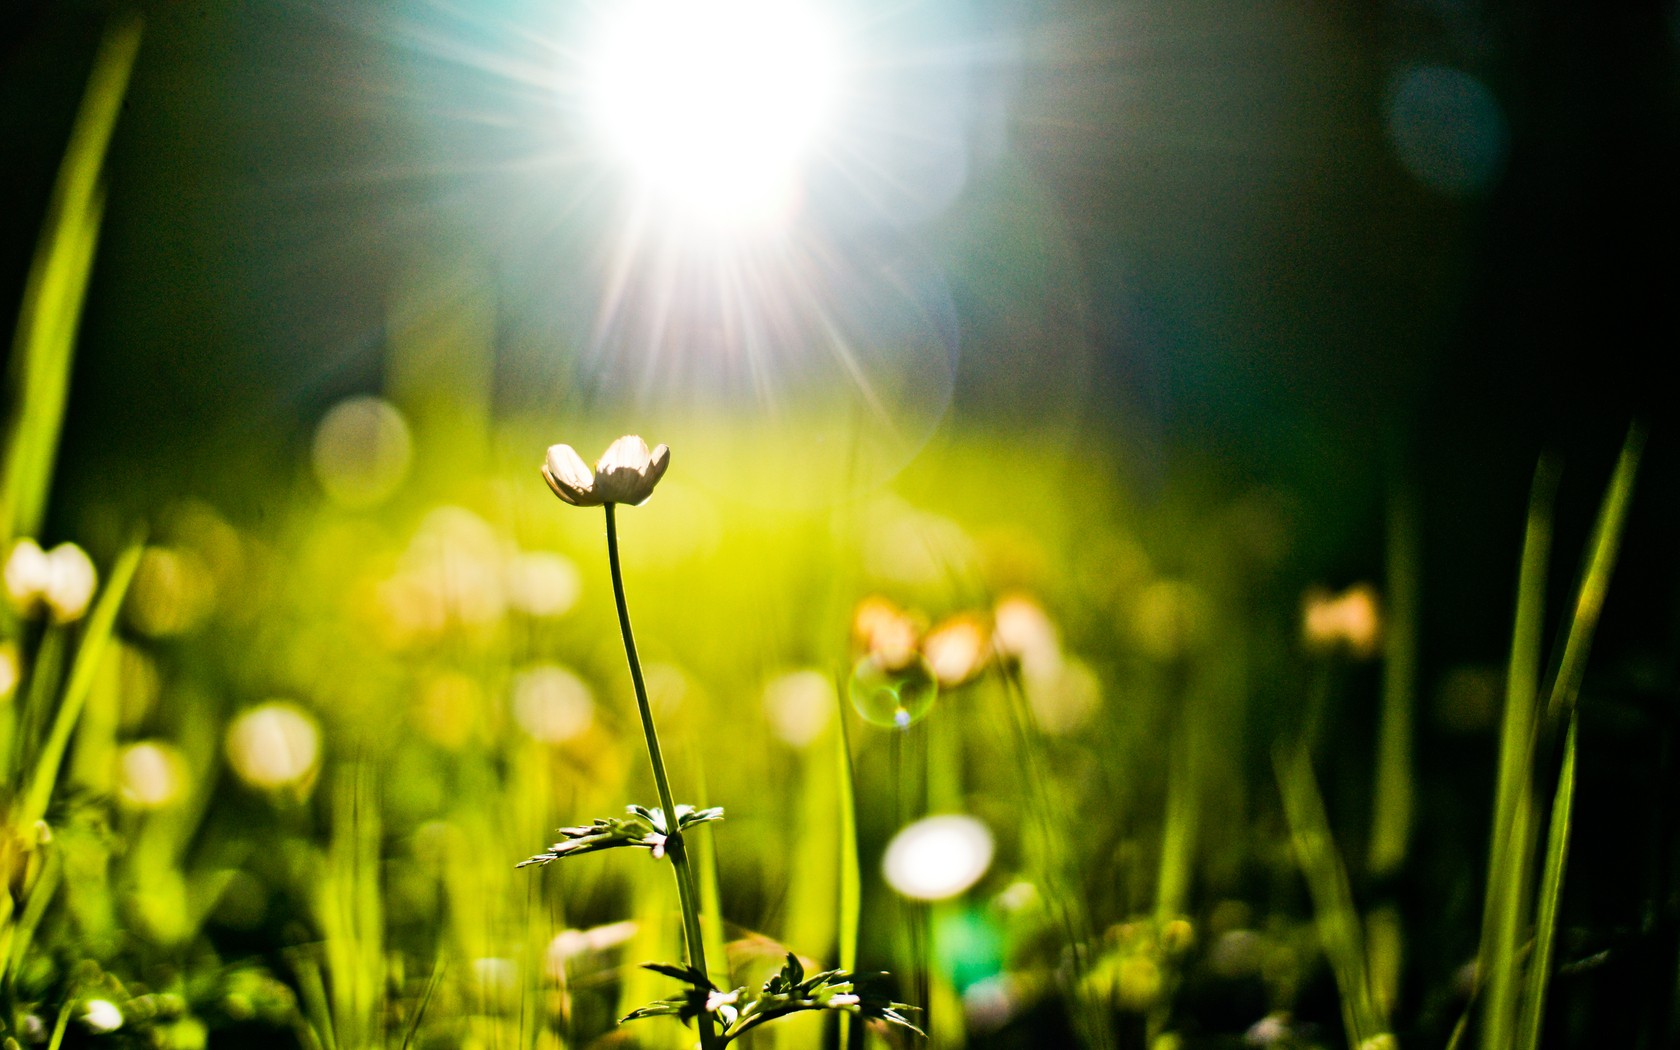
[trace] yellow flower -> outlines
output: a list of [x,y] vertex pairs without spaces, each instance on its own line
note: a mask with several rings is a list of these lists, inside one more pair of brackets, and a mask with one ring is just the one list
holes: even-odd
[[541,471],[552,492],[564,502],[576,506],[596,506],[612,503],[637,505],[646,501],[669,465],[669,449],[663,443],[651,451],[641,437],[630,435],[617,439],[597,462],[593,472],[571,446],[560,443],[549,448]]
[[980,617],[966,612],[950,618],[930,630],[921,640],[921,652],[936,681],[945,689],[951,689],[973,680],[983,671],[991,652],[992,642],[987,626]]

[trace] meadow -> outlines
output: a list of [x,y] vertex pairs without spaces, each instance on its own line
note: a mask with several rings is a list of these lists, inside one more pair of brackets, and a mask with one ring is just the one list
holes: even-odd
[[[12,347],[2,498],[5,604],[0,617],[0,1031],[6,1046],[402,1048],[777,1047],[1305,1048],[1663,1046],[1680,1037],[1671,826],[1621,833],[1638,801],[1596,803],[1581,851],[1580,772],[1619,761],[1593,737],[1626,739],[1627,708],[1594,691],[1593,641],[1607,606],[1637,494],[1647,429],[1631,425],[1613,462],[1536,461],[1528,506],[1483,509],[1512,518],[1504,662],[1438,666],[1419,655],[1430,606],[1420,550],[1430,479],[1378,472],[1373,555],[1358,574],[1326,575],[1311,550],[1328,507],[1180,448],[1144,470],[1111,431],[1070,448],[1065,431],[934,414],[909,451],[814,402],[782,405],[801,424],[772,438],[725,413],[499,412],[473,383],[487,352],[472,309],[391,349],[388,385],[321,406],[289,460],[251,469],[259,443],[217,449],[220,474],[204,493],[163,498],[117,485],[106,499],[54,477],[104,198],[100,171],[141,33],[119,21],[99,54],[44,223]],[[622,434],[670,449],[625,460],[594,462]],[[1641,885],[1609,907],[1602,886]]]

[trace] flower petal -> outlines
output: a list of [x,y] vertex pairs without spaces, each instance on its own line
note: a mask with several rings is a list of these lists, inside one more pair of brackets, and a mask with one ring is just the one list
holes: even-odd
[[595,478],[595,496],[599,501],[635,505],[645,502],[669,465],[669,449],[662,444],[651,454],[642,438],[627,435],[614,443],[598,462]]
[[597,505],[603,501],[593,492],[595,476],[588,466],[571,446],[562,443],[549,447],[542,469],[542,473],[551,490],[563,501],[576,506],[586,506]]
[[616,473],[623,470],[629,470],[640,474],[647,470],[651,459],[648,447],[643,439],[635,435],[627,435],[615,440],[597,462],[595,470],[597,475],[605,473]]

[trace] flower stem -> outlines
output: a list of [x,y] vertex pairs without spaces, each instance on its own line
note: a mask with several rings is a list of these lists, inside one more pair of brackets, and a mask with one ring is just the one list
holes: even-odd
[[[648,698],[644,679],[632,632],[620,565],[614,503],[604,503],[606,521],[608,554],[619,622],[648,752],[656,783],[667,836],[665,852],[671,861],[677,885],[690,967],[702,974],[707,974],[695,884],[685,843],[678,825],[676,810]],[[707,1050],[722,1046],[716,1034],[711,1013],[702,1011],[697,1020],[702,1049]]]

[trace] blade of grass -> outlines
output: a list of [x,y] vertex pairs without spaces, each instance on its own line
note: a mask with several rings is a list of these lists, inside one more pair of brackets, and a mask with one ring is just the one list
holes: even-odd
[[300,950],[291,954],[303,1008],[299,1019],[305,1022],[302,1026],[316,1044],[326,1050],[339,1050],[337,1043],[326,991],[319,964],[304,951]]
[[1349,1046],[1357,1050],[1374,1038],[1388,1032],[1387,1019],[1373,997],[1360,917],[1356,909],[1344,864],[1336,851],[1324,805],[1311,768],[1309,751],[1300,746],[1287,749],[1280,745],[1274,752],[1274,765],[1297,859],[1313,902],[1315,928],[1338,987]]
[[1043,738],[1018,671],[995,647],[993,657],[1004,686],[1004,704],[1017,762],[1017,774],[1026,798],[1030,826],[1037,830],[1036,854],[1029,853],[1029,865],[1036,868],[1035,875],[1066,938],[1072,966],[1065,992],[1082,1045],[1093,1050],[1105,1050],[1113,1044],[1107,1000],[1089,987],[1091,927],[1082,898],[1072,888],[1079,884],[1074,862],[1066,855],[1064,838],[1058,829],[1057,810],[1052,802],[1049,779],[1042,762]]
[[12,929],[6,958],[0,961],[0,988],[10,997],[14,979],[20,972],[36,931],[45,917],[48,906],[52,901],[63,877],[63,860],[60,851],[49,846],[41,846],[46,852],[39,872],[27,889],[22,909]]
[[50,1039],[47,1045],[47,1050],[59,1050],[65,1038],[70,1017],[75,1001],[74,994],[66,997],[65,1001],[61,1008]]
[[1563,652],[1553,679],[1547,710],[1548,716],[1555,721],[1573,709],[1584,673],[1586,660],[1602,610],[1610,578],[1618,556],[1646,434],[1643,426],[1636,424],[1629,429],[1607,490],[1600,507],[1589,549],[1588,561],[1574,603]]
[[136,14],[114,19],[101,44],[62,160],[25,288],[12,350],[14,413],[8,424],[0,505],[7,509],[0,524],[0,546],[8,546],[15,536],[37,534],[43,517],[66,402],[75,337],[96,246],[104,199],[99,180],[109,142],[120,112],[140,42],[142,21]]
[[1386,567],[1388,600],[1383,657],[1384,661],[1371,836],[1367,856],[1367,869],[1376,876],[1391,874],[1403,864],[1407,852],[1412,813],[1412,714],[1415,672],[1419,561],[1416,507],[1410,490],[1402,489],[1390,499]]
[[1516,985],[1513,977],[1517,961],[1520,918],[1525,912],[1532,843],[1533,800],[1531,767],[1540,674],[1546,567],[1551,549],[1552,509],[1558,474],[1551,460],[1542,460],[1537,468],[1531,491],[1520,564],[1499,758],[1477,974],[1478,989],[1484,989],[1482,1045],[1490,1050],[1506,1050],[1514,1020]]
[[423,1020],[426,1011],[441,981],[445,968],[445,952],[440,948],[430,977],[420,999],[415,1006],[413,1015],[406,1027],[400,1050],[408,1050],[413,1045]]
[[[856,972],[858,942],[861,914],[861,876],[857,835],[857,818],[854,774],[851,760],[845,678],[836,678],[837,729],[834,735],[838,802],[839,867],[836,934],[838,967],[849,972]],[[841,1010],[838,1014],[838,1047],[843,1050],[848,1047],[852,1028],[850,1014]]]
[[1543,873],[1540,885],[1533,953],[1528,964],[1527,987],[1517,1033],[1519,1050],[1538,1050],[1544,1016],[1544,1005],[1551,977],[1558,911],[1567,860],[1576,776],[1577,718],[1571,715],[1551,816]]
[[[732,988],[724,930],[716,841],[707,827],[694,830],[689,840],[693,847],[695,877],[698,884],[701,927],[711,977],[720,988]],[[710,797],[702,763],[695,759],[689,764],[698,799]]]

